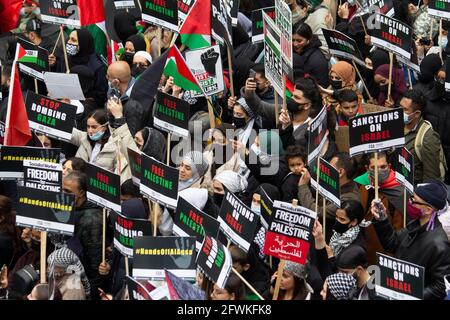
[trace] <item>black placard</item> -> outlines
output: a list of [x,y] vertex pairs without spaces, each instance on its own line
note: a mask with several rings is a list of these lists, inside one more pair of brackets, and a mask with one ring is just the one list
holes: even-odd
[[178,32],[178,4],[177,0],[140,0],[142,11],[142,19],[146,22],[156,25],[174,32]]
[[260,219],[261,223],[265,229],[269,229],[268,228],[273,210],[273,203],[272,199],[268,196],[264,189],[261,186],[260,200],[261,212]]
[[22,187],[18,186],[18,199],[16,220],[16,224],[20,226],[33,228],[52,232],[61,233],[68,235],[72,235],[74,231],[74,227],[75,219],[73,211],[75,206],[75,199],[74,195],[62,193],[46,191],[30,188]]
[[136,280],[129,276],[126,276],[127,282],[128,291],[130,300],[152,300],[150,294],[146,288],[146,287]]
[[81,24],[79,12],[79,8],[76,0],[40,0],[40,8],[41,18],[43,22],[74,27],[81,27]]
[[397,300],[414,300],[423,299],[425,271],[424,267],[376,252],[377,262],[380,272],[380,282],[375,284],[375,290],[377,294],[386,298]]
[[134,0],[125,0],[127,1],[120,0],[116,0],[112,2],[114,2],[114,5],[117,10],[124,9],[132,9],[136,8],[136,5]]
[[221,206],[218,218],[221,229],[230,240],[246,252],[249,250],[251,242],[253,241],[257,225],[260,217],[249,208],[237,197],[232,192],[225,191],[225,195]]
[[88,178],[87,193],[87,199],[96,204],[103,207],[117,212],[121,212],[120,197],[120,176],[90,163],[87,163],[86,173]]
[[140,192],[154,201],[172,208],[176,208],[178,197],[178,190],[179,170],[166,165],[158,161],[157,160],[142,153],[141,155],[142,165],[142,172],[140,184]]
[[70,142],[76,118],[77,107],[73,105],[67,104],[60,101],[51,99],[42,95],[37,94],[31,91],[27,91],[26,99],[25,102],[30,128],[35,131],[40,132],[58,139]]
[[394,15],[394,9],[393,0],[365,0],[363,4],[364,8],[367,10],[376,11],[384,15],[390,16],[390,17]]
[[3,145],[4,141],[6,127],[5,129],[5,123],[1,121],[0,122],[0,145]]
[[405,144],[404,132],[403,109],[401,108],[395,108],[395,109],[379,112],[360,115],[349,120],[350,156],[352,156],[368,152],[377,152],[402,146]]
[[441,1],[443,0],[430,0],[428,4],[428,14],[430,17],[434,17],[439,19],[443,19],[450,20],[450,4],[447,0]]
[[[320,157],[319,160],[319,193],[330,201],[339,208],[341,205],[340,197],[339,174],[338,170],[333,167],[329,162]],[[316,181],[317,177],[317,162],[313,162],[311,165],[311,185],[317,190],[317,185]]]
[[23,166],[24,170],[24,185],[25,187],[54,192],[61,192],[62,184],[62,167],[60,163],[56,164],[47,162],[37,161],[24,160]]
[[129,161],[131,171],[132,175],[132,180],[135,185],[139,186],[140,184],[141,176],[142,172],[141,159],[141,154],[129,148],[127,148],[127,150]]
[[231,22],[233,27],[236,27],[238,23],[238,16],[240,0],[228,0],[227,4],[228,4],[230,12],[229,14],[231,17]]
[[60,157],[60,149],[52,148],[46,148],[48,149],[33,147],[2,146],[0,150],[0,180],[6,180],[23,179],[23,160],[32,160],[49,162],[54,163],[59,163]]
[[356,43],[353,39],[338,31],[326,29],[322,29],[323,34],[328,46],[329,50],[331,54],[341,58],[346,59],[353,60],[360,65],[365,67],[365,63],[361,53]]
[[109,216],[114,230],[114,247],[120,251],[122,255],[127,256],[131,258],[133,257],[133,246],[135,237],[139,237],[151,235],[152,231],[151,228],[151,224],[149,220],[128,218],[116,212],[112,211]]
[[374,13],[368,18],[367,23],[368,25],[367,30],[371,38],[372,44],[386,50],[390,51],[407,59],[411,59],[412,45],[412,30],[409,25],[400,21],[378,13]]
[[191,280],[195,279],[196,275],[195,255],[196,257],[195,241],[195,237],[155,237],[147,236],[145,237],[138,237],[134,239],[133,262],[133,276],[136,278],[143,278],[157,280],[165,279],[165,275],[164,268],[181,278]]
[[49,54],[47,50],[28,41],[20,37],[18,39],[18,43],[23,47],[26,52],[26,56],[18,60],[19,64],[19,70],[25,74],[37,79],[44,81],[43,72],[49,71],[48,58]]
[[173,220],[174,224],[173,231],[175,235],[185,237],[187,236],[196,237],[196,247],[199,251],[205,235],[217,238],[220,228],[220,224],[217,220],[193,206],[180,195]]
[[396,173],[396,180],[404,186],[408,191],[412,195],[414,191],[414,158],[412,154],[405,148],[397,148],[394,154],[391,158],[393,167]]
[[309,129],[308,146],[308,164],[310,164],[316,159],[324,145],[326,141],[327,127],[327,112],[326,107],[323,107],[321,111],[312,121]]
[[232,40],[231,31],[232,29],[230,12],[228,12],[227,7],[225,0],[211,0],[211,30],[213,38],[222,45],[226,45],[230,48],[232,48]]
[[178,19],[182,22],[184,22],[185,21],[190,10],[196,2],[198,0],[178,0]]
[[190,106],[188,102],[177,98],[158,90],[156,104],[154,108],[154,126],[167,132],[174,133],[187,138],[189,134],[189,110]]
[[274,22],[275,18],[275,8],[273,5],[272,7],[268,7],[256,10],[255,9],[252,13],[251,19],[252,21],[252,43],[259,43],[264,41],[263,24],[263,19],[262,12],[265,12]]
[[215,239],[207,236],[205,236],[202,247],[197,256],[197,260],[196,261],[198,266],[205,274],[210,280],[216,284],[221,288],[224,288],[231,271],[232,267],[232,258],[230,253],[225,246]]

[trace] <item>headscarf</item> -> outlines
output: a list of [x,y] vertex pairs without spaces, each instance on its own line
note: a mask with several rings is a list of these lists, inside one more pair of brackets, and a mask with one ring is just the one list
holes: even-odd
[[145,58],[148,62],[150,66],[152,63],[152,58],[150,54],[148,52],[144,51],[137,51],[135,54],[135,58],[136,56]]
[[55,267],[60,267],[66,269],[65,273],[69,274],[74,273],[80,276],[81,281],[83,285],[86,296],[90,296],[90,284],[86,275],[85,270],[82,264],[76,254],[71,250],[66,247],[63,247],[57,250],[56,250],[49,255],[47,259],[47,262],[50,268],[50,277],[53,278],[54,276],[54,271]]
[[183,190],[189,187],[203,176],[207,171],[209,166],[208,163],[201,152],[197,151],[189,151],[184,157],[182,161],[187,165],[191,167],[192,173],[192,177],[185,181],[179,181],[179,191]]
[[261,194],[261,189],[263,190],[272,201],[281,200],[281,196],[278,188],[275,186],[271,184],[267,183],[263,183],[256,189],[255,193],[260,194]]
[[309,270],[310,266],[308,260],[305,265],[304,265],[290,261],[286,261],[284,270],[288,272],[294,276],[300,279],[306,280]]
[[419,80],[424,83],[432,83],[434,79],[435,76],[441,68],[442,66],[442,61],[439,56],[438,54],[429,54],[424,57],[420,64],[420,69]]
[[75,65],[84,64],[88,64],[90,55],[95,53],[94,39],[88,29],[77,29],[76,32],[77,33],[79,50],[77,54],[69,57],[71,64]]
[[142,51],[146,51],[146,43],[143,37],[144,36],[139,35],[138,33],[127,38],[126,42],[132,42],[135,50],[135,52]]
[[352,86],[355,82],[356,76],[355,71],[352,65],[351,65],[347,62],[343,61],[339,61],[331,67],[330,72],[334,72],[342,79],[343,83],[343,87],[347,87]]
[[128,218],[137,219],[146,219],[148,218],[148,214],[141,199],[133,198],[123,202],[121,206],[121,214],[126,217]]
[[142,130],[148,131],[148,137],[144,144],[142,151],[147,155],[156,159],[161,162],[165,161],[167,147],[166,149],[166,140],[163,134],[159,131],[153,128],[146,127]]
[[[407,88],[405,78],[402,69],[397,68],[393,66],[392,73],[391,98],[395,101],[400,97],[403,93],[407,91]],[[390,64],[384,64],[376,68],[375,75],[380,75],[389,80],[389,74]],[[386,93],[380,91],[378,98],[378,104],[383,105],[388,98]]]
[[241,176],[237,173],[231,170],[225,170],[220,173],[216,175],[213,179],[214,180],[218,181],[227,188],[230,192],[235,193],[239,193],[245,191],[247,187],[248,183],[246,179]]
[[189,188],[179,192],[179,196],[183,198],[193,206],[198,209],[203,210],[208,200],[208,190],[204,188]]
[[351,300],[353,294],[357,291],[357,286],[356,279],[352,276],[348,274],[339,272],[331,275],[326,278],[326,279],[328,285],[328,289],[333,296],[338,300]]
[[136,34],[138,31],[136,27],[135,18],[129,13],[125,11],[118,11],[116,15],[114,17],[114,29],[117,35],[120,39],[123,45],[125,45],[126,40],[131,36]]
[[374,78],[375,70],[380,66],[384,64],[389,64],[390,61],[388,53],[380,49],[377,49],[370,53],[369,52],[368,58],[372,61],[372,65],[373,69],[365,68],[365,78],[366,84],[370,92],[373,97],[378,97],[379,93],[379,86],[375,83]]

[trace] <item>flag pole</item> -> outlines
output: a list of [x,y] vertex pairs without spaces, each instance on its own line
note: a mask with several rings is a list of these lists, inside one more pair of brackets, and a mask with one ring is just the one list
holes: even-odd
[[105,249],[106,243],[106,208],[103,208],[103,218],[102,235],[102,262],[106,262],[106,255],[105,251],[107,250]]
[[162,32],[162,28],[160,27],[158,27],[158,50],[157,54],[158,52],[158,58],[161,54],[161,42]]
[[320,154],[317,159],[317,173],[316,177],[317,177],[316,184],[316,188],[315,205],[315,212],[318,213],[319,197],[319,188],[320,170]]
[[367,87],[363,78],[360,73],[359,69],[357,68],[356,64],[353,59],[352,62],[356,72],[358,75],[363,85],[364,89],[365,90],[367,95],[368,95],[369,100],[372,100],[373,98],[370,93]]
[[41,231],[40,234],[41,234],[40,243],[40,283],[46,283],[46,257],[47,237],[47,231]]
[[326,199],[327,198],[323,197],[323,234],[325,240],[326,238]]
[[274,97],[275,101],[274,99],[275,107],[275,117],[276,127],[278,127],[279,121],[278,114],[279,112],[278,99],[279,101],[278,94],[275,89],[274,93]]
[[60,33],[62,44],[64,56],[65,63],[66,69],[66,73],[69,73],[70,71],[69,67],[67,54],[65,41],[64,38],[63,27],[61,24],[60,29]]
[[228,62],[229,66],[229,70],[230,86],[231,96],[234,97],[235,95],[233,83],[233,74],[232,63],[231,56],[232,56],[230,48],[227,45]]
[[208,108],[208,112],[210,124],[210,128],[212,129],[215,128],[215,117],[213,108],[213,104],[210,95],[208,98],[207,96]]
[[8,99],[7,110],[6,120],[5,127],[5,131],[4,142],[5,146],[9,145],[8,138],[9,138],[11,109],[12,102],[14,91],[14,86],[17,64],[18,57],[19,53],[19,48],[20,44],[17,44],[16,49],[15,58],[13,64],[11,75],[10,83],[10,87]]
[[393,63],[393,53],[391,52],[389,52],[390,63],[389,72],[389,78],[388,89],[388,93],[387,100],[390,100],[391,96],[392,81]]
[[238,276],[245,285],[261,300],[265,300],[257,291],[254,287],[250,285],[246,279],[233,267],[232,266],[232,270],[235,275]]

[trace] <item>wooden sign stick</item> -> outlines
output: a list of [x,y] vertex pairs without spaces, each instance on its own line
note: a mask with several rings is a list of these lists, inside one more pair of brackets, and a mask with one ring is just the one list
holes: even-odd
[[323,234],[325,240],[326,238],[326,199],[327,198],[323,197]]
[[393,53],[391,52],[389,52],[390,64],[389,70],[389,74],[388,91],[387,100],[389,100],[391,96],[392,83],[392,79],[393,63]]
[[46,256],[47,236],[47,231],[41,231],[40,234],[40,283],[46,283]]
[[158,39],[158,49],[157,54],[158,52],[158,58],[161,54],[161,44],[162,38],[161,40],[162,34],[162,28],[160,27],[158,27],[158,31],[157,35]]
[[406,211],[407,207],[407,192],[406,187],[404,187],[403,204],[404,205],[403,212],[403,217],[404,215],[403,223],[405,229],[406,226],[406,217],[407,209]]
[[275,115],[276,127],[278,127],[279,121],[279,117],[278,119],[279,113],[279,108],[278,101],[279,99],[278,94],[275,90],[274,93],[274,97],[275,111]]
[[316,188],[315,205],[315,212],[318,213],[319,207],[318,209],[319,199],[319,188],[320,170],[320,156],[318,156],[317,161],[317,173],[316,178],[317,176],[316,183],[317,183]]
[[363,78],[360,73],[360,72],[355,63],[353,59],[352,62],[356,72],[362,83],[365,91],[369,98],[369,100],[372,100],[373,98],[370,93],[367,87]]
[[105,248],[106,244],[106,208],[103,208],[103,219],[102,236],[102,262],[106,262],[106,251],[105,253],[106,247]]
[[70,71],[69,67],[67,54],[65,41],[64,39],[63,26],[60,26],[60,34],[63,50],[65,63],[66,69],[66,73],[70,73]]
[[125,266],[126,276],[129,276],[129,260],[128,256],[123,257],[125,258]]
[[228,61],[229,66],[229,70],[230,88],[231,96],[234,97],[235,95],[233,83],[233,74],[232,63],[231,56],[232,56],[230,48],[227,47]]
[[378,188],[378,182],[379,184],[378,177],[378,152],[375,152],[375,185],[375,200],[377,200],[379,199]]
[[54,47],[52,51],[51,55],[54,55],[54,53],[57,47],[61,37],[61,33],[59,33]]
[[232,270],[236,276],[238,276],[245,285],[261,300],[265,300],[256,290],[255,288],[251,286],[245,278],[233,267]]

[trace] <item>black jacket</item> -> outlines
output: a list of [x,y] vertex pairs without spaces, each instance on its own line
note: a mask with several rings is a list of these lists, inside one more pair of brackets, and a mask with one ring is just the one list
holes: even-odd
[[407,224],[406,228],[398,231],[394,231],[393,227],[387,219],[379,221],[374,220],[373,225],[380,241],[386,251],[394,254],[396,258],[410,262],[425,267],[425,279],[424,300],[437,299],[443,299],[445,296],[445,286],[443,276],[450,274],[450,244],[439,220],[436,218],[434,224],[434,230],[426,231],[427,225],[420,226],[418,220],[414,220]]
[[148,106],[146,107],[136,100],[132,99],[125,95],[121,99],[124,109],[124,116],[128,125],[130,132],[133,136],[140,130],[147,126],[152,127],[153,125],[153,119],[152,114],[153,106]]
[[300,54],[293,53],[293,65],[294,69],[295,77],[301,76],[303,74],[309,74],[316,80],[318,84],[325,88],[329,86],[328,67],[328,61],[320,49],[321,45],[321,42],[315,34],[308,44]]

